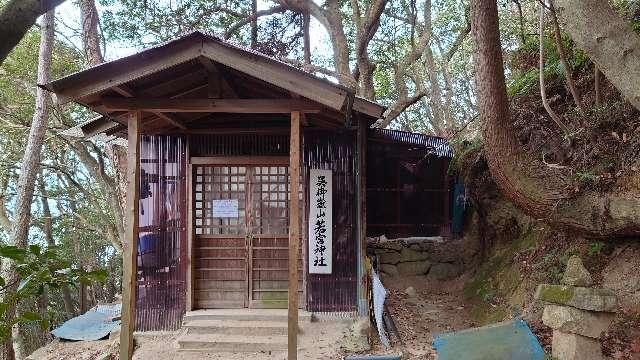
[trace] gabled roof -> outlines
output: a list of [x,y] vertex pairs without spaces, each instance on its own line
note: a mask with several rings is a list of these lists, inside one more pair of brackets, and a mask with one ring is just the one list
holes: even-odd
[[351,97],[353,110],[376,119],[382,117],[385,107],[373,102],[355,96],[352,90],[323,78],[317,77],[309,73],[256,51],[229,43],[210,33],[196,30],[169,41],[129,56],[92,67],[40,86],[54,93],[57,103],[74,101],[94,109],[91,103],[93,96],[144,77],[150,76],[181,64],[203,57],[234,70],[321,104],[336,111],[342,111]]

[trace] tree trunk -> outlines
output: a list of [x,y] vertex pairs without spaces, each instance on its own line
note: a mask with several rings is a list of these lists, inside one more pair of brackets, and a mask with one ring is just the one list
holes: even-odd
[[562,121],[549,104],[546,95],[546,90],[544,68],[544,30],[545,20],[544,15],[545,11],[545,6],[542,2],[540,5],[539,24],[539,84],[541,99],[544,107],[548,114],[552,119],[564,133],[567,136],[570,132],[566,125]]
[[[113,183],[105,181],[100,182],[105,188],[105,193],[109,199],[115,220],[117,224],[120,240],[123,241],[124,232],[123,213],[125,198],[126,179],[124,175],[127,169],[126,158],[126,149],[120,145],[108,144],[108,151],[109,157],[115,169],[115,179]],[[100,46],[100,36],[98,32],[99,16],[95,4],[95,0],[79,0],[83,37],[83,45],[89,66],[95,66],[104,62],[104,58]],[[115,189],[109,189],[112,185]]]
[[[56,247],[55,240],[52,233],[52,216],[48,200],[48,193],[45,186],[44,180],[41,178],[38,184],[39,186],[39,191],[41,195],[41,200],[43,215],[43,231],[48,247]],[[61,291],[66,312],[69,317],[75,316],[75,312],[71,295],[68,286],[64,285],[61,289]]]
[[80,0],[79,4],[81,16],[83,47],[87,61],[90,66],[94,66],[104,62],[103,54],[100,48],[100,38],[98,34],[98,27],[99,19],[94,0]]
[[601,81],[602,75],[597,65],[594,64],[594,80],[595,100],[595,104],[598,108],[602,103],[601,86]]
[[599,69],[633,106],[640,109],[640,58],[640,38],[616,12],[607,1],[597,0],[556,0],[556,10],[565,29],[576,43],[596,64]]
[[549,0],[550,9],[551,9],[555,40],[561,63],[562,64],[567,85],[574,100],[574,102],[583,117],[586,113],[586,109],[582,101],[581,95],[575,85],[572,75],[572,71],[567,59],[565,48],[562,43],[561,32],[557,17],[553,0]]
[[506,197],[528,214],[556,226],[570,229],[589,236],[604,237],[618,235],[636,235],[640,233],[640,195],[632,192],[619,192],[606,194],[586,193],[573,198],[569,191],[571,183],[569,174],[562,173],[560,169],[551,169],[537,160],[529,158],[522,152],[510,115],[503,66],[496,0],[477,0],[472,2],[472,31],[476,46],[475,53],[476,79],[479,112],[484,122],[485,151],[492,176]]
[[[40,169],[40,158],[42,146],[48,123],[50,101],[48,93],[44,90],[38,87],[36,91],[36,104],[29,136],[22,160],[17,189],[12,226],[9,238],[10,243],[22,248],[27,246],[29,228],[31,217],[31,207],[36,178]],[[41,37],[39,54],[37,80],[39,84],[49,82],[54,36],[54,11],[52,10],[45,14],[41,28]],[[5,278],[9,284],[18,279],[14,262],[8,262]],[[12,339],[8,338],[4,343],[5,359],[14,359],[16,355],[12,346]],[[13,305],[6,313],[7,320],[14,319],[16,309]],[[15,291],[17,286],[10,287],[7,291]]]
[[0,13],[0,40],[0,65],[10,52],[20,41],[36,21],[39,16],[48,11],[54,8],[66,0],[10,0],[2,9]]

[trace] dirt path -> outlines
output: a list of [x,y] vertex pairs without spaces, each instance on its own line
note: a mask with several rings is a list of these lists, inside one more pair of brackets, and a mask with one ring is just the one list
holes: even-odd
[[[404,353],[408,359],[435,359],[435,354],[431,346],[432,334],[436,333],[454,331],[472,327],[473,323],[469,314],[469,307],[464,304],[462,294],[464,278],[443,282],[427,280],[423,275],[414,277],[388,278],[383,276],[382,280],[388,292],[387,304],[400,333],[404,345],[400,344],[396,338],[392,337],[392,349],[386,350],[374,339],[371,354]],[[412,298],[406,294],[405,290],[411,286],[416,290],[416,296]]]

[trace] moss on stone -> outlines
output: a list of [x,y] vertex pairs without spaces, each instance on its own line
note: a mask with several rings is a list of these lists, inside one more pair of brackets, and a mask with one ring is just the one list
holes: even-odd
[[543,284],[538,287],[536,294],[536,298],[539,300],[553,303],[562,304],[567,304],[574,296],[574,287],[569,286],[555,285]]

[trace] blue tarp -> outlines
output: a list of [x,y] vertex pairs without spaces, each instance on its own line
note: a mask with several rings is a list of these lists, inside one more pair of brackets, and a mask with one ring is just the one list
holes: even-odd
[[112,321],[113,317],[119,316],[121,309],[121,304],[113,305],[99,305],[95,308],[81,315],[68,320],[59,327],[53,330],[52,334],[58,338],[70,340],[98,340],[108,336],[113,329],[120,324],[120,320]]
[[458,332],[433,334],[433,346],[438,355],[438,360],[540,360],[544,358],[544,351],[526,323],[521,320],[512,320],[477,328],[468,329]]

